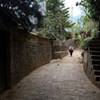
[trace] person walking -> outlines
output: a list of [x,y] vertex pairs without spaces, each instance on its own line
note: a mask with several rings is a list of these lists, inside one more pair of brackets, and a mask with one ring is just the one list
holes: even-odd
[[69,53],[71,57],[72,57],[74,49],[74,47],[73,46],[69,46]]

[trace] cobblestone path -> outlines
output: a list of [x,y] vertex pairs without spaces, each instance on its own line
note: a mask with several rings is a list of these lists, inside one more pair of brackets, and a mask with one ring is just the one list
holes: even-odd
[[29,75],[26,77],[18,84],[11,90],[10,90],[5,93],[3,98],[0,99],[3,100],[100,100],[100,90],[91,83],[85,74],[82,67],[81,60],[81,52],[82,51],[76,50],[73,55],[73,57],[68,56],[62,59],[52,60],[50,63],[43,66],[34,71]]

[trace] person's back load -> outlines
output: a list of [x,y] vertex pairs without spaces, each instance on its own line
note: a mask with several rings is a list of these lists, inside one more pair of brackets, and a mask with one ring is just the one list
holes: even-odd
[[72,55],[74,50],[73,46],[69,46],[69,51],[71,57]]

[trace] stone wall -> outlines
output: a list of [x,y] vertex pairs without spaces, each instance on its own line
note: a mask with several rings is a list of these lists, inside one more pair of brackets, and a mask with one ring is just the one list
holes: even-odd
[[27,75],[36,68],[37,68],[42,65],[47,63],[51,60],[52,56],[51,53],[52,55],[51,50],[52,52],[51,48],[51,44],[50,40],[49,40],[45,38],[38,37],[31,34],[27,33],[22,30],[15,30],[11,32],[10,33],[10,73],[11,71],[10,76],[10,81],[11,79],[10,86],[16,85],[15,84],[20,81],[23,77]]
[[54,59],[61,58],[62,58],[67,55],[67,51],[66,47],[65,42],[59,40],[55,40],[54,42],[53,40],[53,57]]
[[75,49],[77,47],[74,39],[69,39],[65,41],[66,48],[67,48],[68,50],[69,46],[73,46]]
[[87,71],[88,63],[88,57],[89,59],[88,55],[89,56],[87,51],[85,49],[83,52],[82,63],[83,61],[83,66],[85,73]]
[[68,54],[68,49],[70,45],[74,47],[75,49],[76,47],[76,45],[74,39],[69,39],[65,41],[63,41],[57,40],[53,41],[53,57],[54,59],[61,58],[62,58]]
[[[3,54],[5,55],[4,63],[6,63],[2,66],[0,67],[4,68],[5,72],[1,75],[0,76],[4,75],[5,79],[6,77],[6,82],[4,81],[5,83],[3,91],[4,91],[7,85],[8,88],[13,86],[17,83],[27,75],[35,69],[42,65],[49,63],[49,62],[54,56],[58,58],[61,58],[67,55],[66,45],[61,41],[54,41],[54,42],[46,38],[42,38],[31,34],[21,29],[11,29],[11,31],[0,31],[3,35],[3,37],[0,37],[4,40],[1,42],[1,46],[4,46]],[[1,76],[0,80],[3,84],[2,80],[2,77]],[[53,57],[51,56],[54,55]],[[2,52],[1,53],[2,55]],[[1,57],[2,59],[2,56]]]

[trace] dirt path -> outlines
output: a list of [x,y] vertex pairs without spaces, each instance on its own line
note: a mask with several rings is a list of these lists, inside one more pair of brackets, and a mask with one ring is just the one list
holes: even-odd
[[50,63],[43,66],[34,71],[29,75],[22,80],[19,84],[10,91],[7,92],[2,99],[3,100],[100,100],[100,90],[91,83],[88,79],[83,70],[82,64],[80,63],[81,61],[81,52],[80,50],[76,50],[73,55],[73,57],[68,56],[63,58],[63,59],[52,60]]
[[[53,60],[50,62],[62,62],[67,64],[70,63],[71,64],[72,62],[73,64],[78,63],[79,64],[80,63],[82,58],[81,57],[81,53],[83,51],[78,49],[73,52],[73,56],[71,58],[69,54],[67,55],[69,56],[67,56],[62,59]],[[74,61],[75,62],[73,62],[73,61]]]

